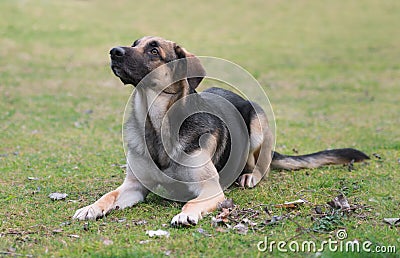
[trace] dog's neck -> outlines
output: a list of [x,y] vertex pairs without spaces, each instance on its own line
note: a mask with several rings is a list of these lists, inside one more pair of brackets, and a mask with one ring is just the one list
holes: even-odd
[[180,99],[179,104],[185,106],[185,97],[194,92],[190,87],[186,79],[173,84],[166,88],[161,92],[149,87],[150,88],[141,87],[136,89],[135,97],[134,102],[134,107],[136,110],[135,114],[141,114],[145,121],[143,121],[146,127],[151,126],[159,134],[164,123],[168,123],[167,114],[168,110]]

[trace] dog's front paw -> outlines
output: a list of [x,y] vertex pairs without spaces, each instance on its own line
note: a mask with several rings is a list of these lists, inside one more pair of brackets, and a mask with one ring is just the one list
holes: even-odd
[[252,188],[256,186],[259,180],[257,180],[257,179],[253,174],[249,173],[248,174],[244,174],[237,179],[239,180],[237,180],[240,187],[245,187]]
[[95,219],[103,217],[105,215],[102,209],[95,204],[93,204],[88,206],[87,206],[77,210],[74,215],[73,218],[73,219],[84,220],[95,220]]
[[200,219],[198,215],[194,214],[186,213],[182,212],[172,218],[171,225],[174,226],[193,226],[197,224],[199,219]]

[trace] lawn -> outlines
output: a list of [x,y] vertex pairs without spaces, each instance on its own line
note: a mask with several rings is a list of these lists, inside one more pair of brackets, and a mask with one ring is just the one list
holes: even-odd
[[[336,239],[337,231],[346,230],[348,241],[371,242],[371,250],[384,246],[397,246],[397,257],[400,251],[400,226],[386,223],[384,218],[400,218],[400,41],[400,1],[333,1],[177,1],[168,3],[157,0],[139,1],[58,1],[2,0],[0,4],[0,187],[0,256],[77,257],[172,256],[207,257],[266,256],[270,251],[260,252],[256,245],[267,237],[269,241],[313,241],[317,243]],[[145,202],[134,208],[114,212],[99,221],[79,222],[71,219],[76,209],[89,204],[121,183],[124,177],[123,165],[125,160],[121,137],[123,113],[132,88],[122,84],[110,71],[108,51],[112,46],[127,45],[143,35],[158,35],[175,41],[197,55],[220,57],[239,64],[259,81],[271,101],[277,125],[277,151],[287,154],[302,154],[329,148],[351,147],[360,149],[372,157],[367,163],[350,166],[329,166],[314,170],[288,171],[274,171],[254,189],[245,190],[232,186],[225,195],[236,203],[235,211],[257,215],[250,219],[256,224],[245,232],[222,225],[213,226],[210,221],[218,212],[206,216],[195,228],[169,228],[170,219],[181,210],[182,203],[172,202],[151,194]],[[332,210],[325,204],[341,193],[345,195],[352,209],[348,211]],[[322,257],[361,256],[396,256],[396,254],[331,252],[325,247]],[[169,231],[170,237],[150,238],[145,231],[159,229]],[[274,205],[302,198],[307,202],[292,208],[281,208]],[[310,256],[315,252],[284,252],[274,249],[275,256]],[[53,192],[68,193],[66,200],[53,201],[47,196]]]

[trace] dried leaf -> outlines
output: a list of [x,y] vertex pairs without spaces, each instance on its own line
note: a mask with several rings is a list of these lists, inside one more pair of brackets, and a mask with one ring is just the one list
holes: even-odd
[[245,225],[241,223],[240,223],[236,225],[232,228],[238,233],[241,234],[246,235],[248,231],[248,227]]
[[66,221],[61,223],[60,222],[60,226],[66,226],[71,224],[71,222],[70,221]]
[[214,227],[216,227],[222,224],[224,224],[223,220],[219,218],[213,217],[211,219],[211,225]]
[[222,208],[222,212],[217,215],[216,218],[216,219],[220,219],[224,222],[226,223],[229,222],[228,216],[230,215],[230,210],[225,208]]
[[147,221],[145,220],[141,220],[135,221],[136,220],[133,221],[134,225],[143,225],[147,224]]
[[75,238],[80,238],[80,236],[79,235],[71,234],[69,235],[68,236],[68,237]]
[[295,208],[305,203],[305,201],[301,199],[296,200],[291,202],[286,202],[283,204],[278,204],[274,206],[277,208]]
[[379,155],[381,154],[375,153],[371,154],[376,158],[380,160],[383,158]]
[[62,233],[63,231],[63,229],[55,229],[51,231],[56,234],[57,233]]
[[232,199],[226,199],[222,202],[218,203],[217,208],[219,210],[227,209],[231,209],[234,208],[234,203]]
[[383,221],[393,226],[397,226],[400,225],[400,218],[384,218]]
[[253,227],[257,225],[257,223],[253,222],[247,218],[245,218],[242,220],[242,224],[243,223],[249,226]]
[[265,220],[264,223],[267,225],[275,224],[284,218],[281,216],[275,216],[277,215],[274,216],[270,219],[269,220]]
[[50,199],[55,200],[61,200],[65,199],[68,195],[69,194],[63,193],[51,193],[49,196]]
[[160,229],[155,231],[154,230],[150,230],[146,231],[146,234],[150,236],[148,237],[160,237],[164,236],[169,237],[170,233],[166,231]]
[[118,218],[117,221],[119,223],[121,223],[126,222],[126,218]]
[[331,201],[328,202],[328,203],[332,208],[341,209],[349,209],[350,207],[349,203],[348,202],[346,197],[342,194],[340,194]]
[[201,228],[198,228],[197,232],[198,230],[198,234],[199,233],[207,237],[211,237],[212,235],[208,233],[208,232]]

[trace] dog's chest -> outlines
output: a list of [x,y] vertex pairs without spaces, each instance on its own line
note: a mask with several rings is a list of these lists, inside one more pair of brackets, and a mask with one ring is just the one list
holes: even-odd
[[125,126],[125,140],[128,140],[128,147],[132,153],[133,152],[147,159],[150,159],[162,170],[166,169],[169,165],[169,156],[166,151],[172,147],[167,136],[163,138],[161,134],[168,135],[169,129],[169,122],[166,115],[168,104],[168,99],[161,96],[154,95],[150,92],[146,92],[136,91],[132,99],[132,109],[130,117]]
[[151,121],[146,122],[145,137],[145,145],[148,151],[148,153],[153,162],[155,163],[160,170],[162,170],[166,169],[169,165],[169,157],[164,146],[163,140],[161,136],[156,130],[151,123]]

